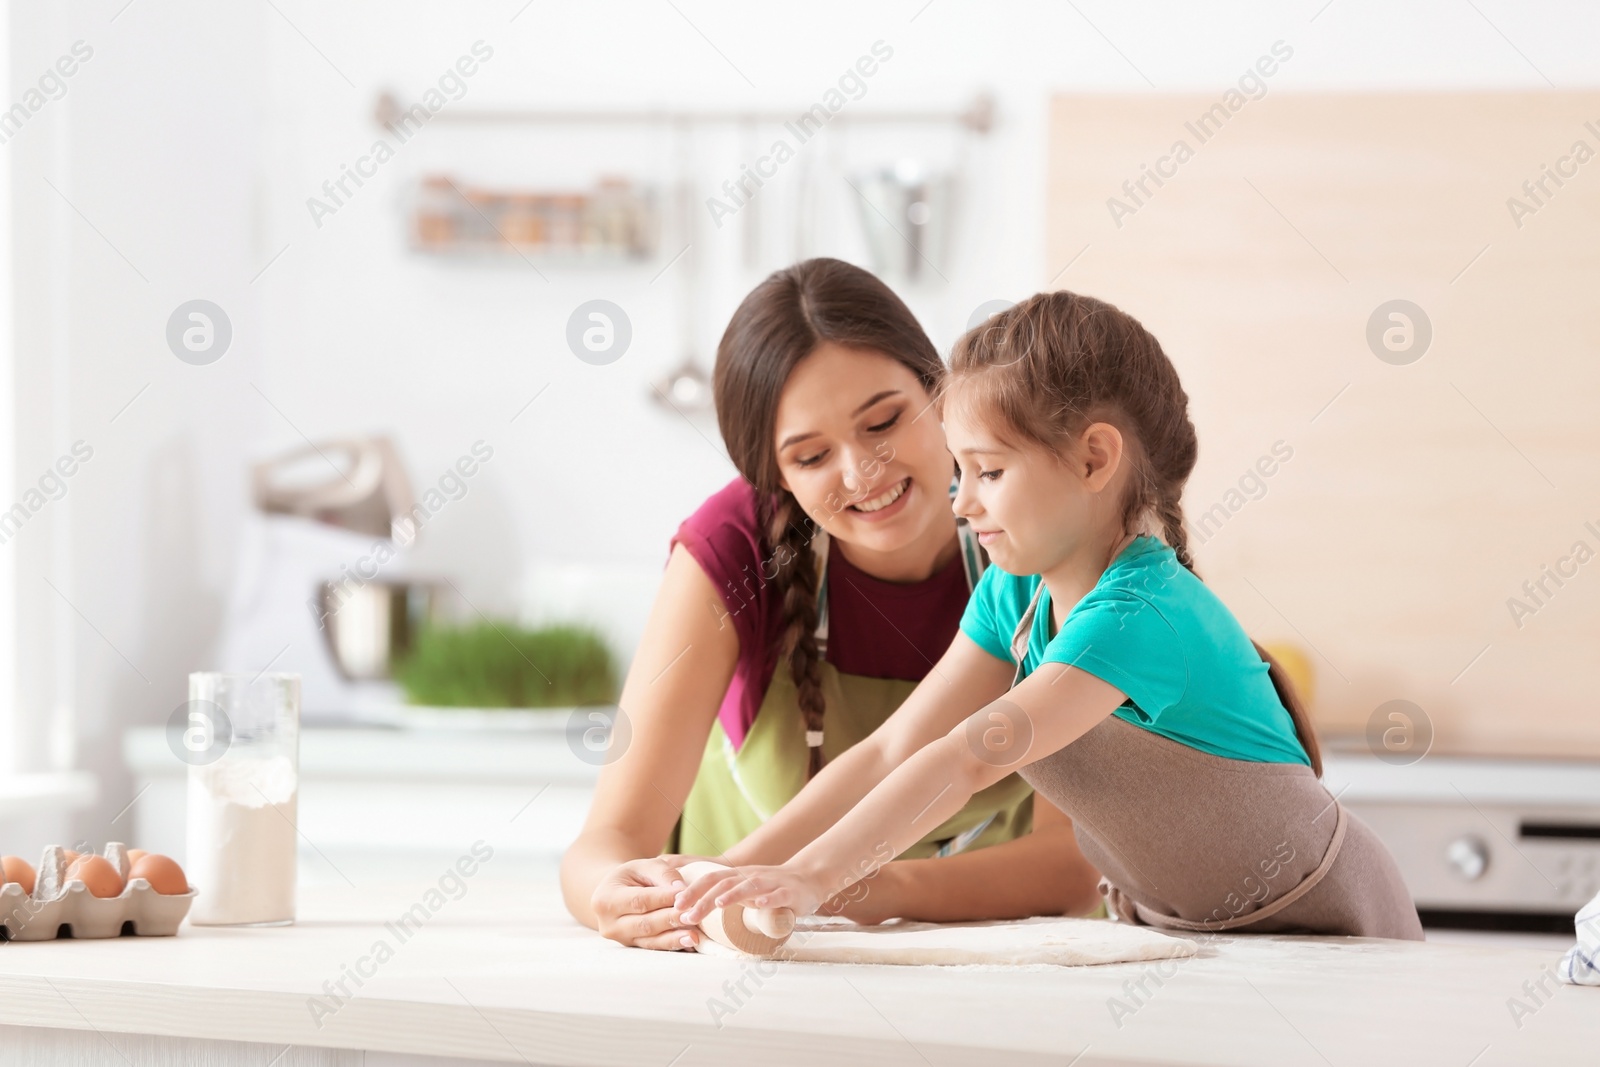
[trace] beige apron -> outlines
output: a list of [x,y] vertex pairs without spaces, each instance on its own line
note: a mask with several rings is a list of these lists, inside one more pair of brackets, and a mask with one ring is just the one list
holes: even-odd
[[[1395,863],[1374,833],[1338,803],[1308,765],[1261,763],[1218,757],[1171,740],[1111,715],[1066,747],[1023,768],[1022,777],[1072,819],[1081,852],[1103,875],[1100,886],[1109,910],[1125,921],[1182,931],[1293,932],[1422,940],[1423,934],[1416,910]],[[1012,687],[1020,680],[1029,637],[1044,585],[1042,580],[1014,633],[1010,649],[1017,664]]]
[[[919,683],[915,681],[867,677],[841,672],[823,658],[819,665],[825,703],[822,736],[808,735],[787,662],[780,661],[742,745],[736,750],[718,720],[713,723],[697,776],[665,852],[717,856],[755,830],[797,794],[806,783],[809,742],[819,742],[826,760],[836,758],[882,725]],[[1010,840],[1030,832],[1032,824],[1032,789],[1014,773],[976,795],[963,808],[899,857],[918,858],[951,854]],[[812,542],[814,560],[819,569],[817,637],[819,656],[825,655],[828,632],[827,584],[828,534],[821,530]],[[970,592],[988,561],[966,521],[958,519],[960,550]],[[953,479],[950,491],[952,498],[959,483]]]

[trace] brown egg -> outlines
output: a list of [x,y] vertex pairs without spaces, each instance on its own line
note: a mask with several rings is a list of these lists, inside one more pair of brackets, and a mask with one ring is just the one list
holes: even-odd
[[21,885],[25,893],[32,895],[35,885],[35,869],[20,857],[12,856],[0,857],[0,871],[4,872],[0,879],[0,883],[9,882],[15,882]]
[[146,850],[138,849],[128,849],[126,853],[128,860],[130,864],[135,863],[147,854]]
[[156,893],[164,895],[181,895],[187,893],[189,889],[185,874],[179,865],[168,857],[158,854],[144,854],[130,867],[129,880],[144,878]]
[[81,856],[72,863],[67,872],[67,881],[80,880],[92,895],[101,898],[110,898],[118,896],[123,890],[124,884],[115,867],[107,860],[101,856],[89,854]]
[[79,858],[81,854],[71,849],[63,849],[63,857],[66,863],[69,865]]

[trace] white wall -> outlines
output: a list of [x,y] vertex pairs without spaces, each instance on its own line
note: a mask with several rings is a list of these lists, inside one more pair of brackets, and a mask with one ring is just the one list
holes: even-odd
[[[108,5],[12,5],[11,101],[82,39],[94,53],[67,82],[67,94],[44,107],[3,147],[12,171],[15,372],[18,391],[16,482],[29,485],[79,438],[94,454],[69,481],[66,496],[40,510],[3,549],[14,554],[17,582],[19,754],[36,769],[82,766],[102,774],[101,807],[81,820],[78,835],[104,841],[111,819],[133,798],[120,759],[121,730],[130,722],[161,722],[183,697],[185,673],[202,659],[220,608],[244,495],[238,467],[265,429],[260,410],[240,400],[259,363],[250,231],[259,188],[265,54],[254,4],[209,11],[204,19],[179,4],[140,4],[120,13]],[[175,305],[202,293],[229,307],[241,335],[232,353],[203,376],[176,360],[164,342],[165,319]],[[25,855],[44,841],[17,841]]]
[[[608,170],[661,181],[674,176],[674,144],[664,133],[427,127],[336,215],[315,227],[304,201],[379,136],[370,111],[382,88],[414,99],[479,38],[495,49],[458,106],[805,108],[880,38],[895,49],[855,109],[958,107],[984,88],[996,94],[1000,124],[991,136],[964,143],[949,131],[856,131],[807,148],[810,166],[850,168],[914,152],[960,161],[967,180],[947,283],[905,293],[943,350],[982,301],[1025,296],[1057,275],[1044,253],[1044,133],[1048,92],[1208,89],[1228,83],[1276,38],[1293,36],[1298,57],[1274,89],[1593,84],[1596,16],[1586,4],[1432,3],[1226,3],[812,3],[776,8],[696,0],[580,5],[385,2],[211,4],[110,0],[51,9],[13,3],[12,95],[80,37],[96,49],[68,90],[6,146],[14,181],[19,480],[27,481],[80,436],[97,450],[68,492],[0,550],[15,553],[25,673],[19,686],[20,751],[40,764],[83,765],[103,774],[104,801],[81,825],[93,839],[131,796],[117,749],[124,725],[161,722],[183,698],[185,672],[204,667],[237,560],[245,503],[242,463],[324,434],[391,431],[419,484],[431,482],[478,437],[497,449],[467,497],[427,529],[427,558],[487,610],[522,610],[552,567],[623,568],[628,608],[613,628],[633,627],[677,522],[733,473],[708,418],[693,424],[650,403],[646,385],[692,348],[708,366],[721,326],[747,288],[795,251],[779,212],[802,160],[769,189],[767,259],[743,265],[738,220],[718,231],[702,217],[693,252],[707,286],[692,302],[680,287],[687,259],[650,283],[660,264],[620,272],[485,264],[441,263],[405,254],[401,234],[404,189],[421,172],[444,168],[469,181],[579,185]],[[600,295],[625,306],[636,328],[632,350],[617,364],[592,368],[565,351],[563,325],[575,304]],[[234,323],[233,349],[209,368],[183,365],[164,346],[163,325],[175,305],[199,296],[221,303]],[[696,137],[689,179],[708,197],[748,154],[736,130]],[[827,196],[844,213],[804,251],[863,259],[845,190],[834,180]],[[513,426],[509,418],[547,383],[549,388]]]

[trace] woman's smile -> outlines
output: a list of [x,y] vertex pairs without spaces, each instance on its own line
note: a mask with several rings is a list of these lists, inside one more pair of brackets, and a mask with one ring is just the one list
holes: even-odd
[[912,479],[908,476],[881,493],[848,507],[860,520],[872,522],[879,522],[888,520],[906,509],[911,495]]

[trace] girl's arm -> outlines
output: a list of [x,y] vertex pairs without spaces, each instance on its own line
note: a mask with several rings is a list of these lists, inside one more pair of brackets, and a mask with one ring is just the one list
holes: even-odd
[[909,758],[840,820],[781,867],[749,867],[703,876],[677,895],[683,922],[697,922],[715,906],[751,901],[762,907],[788,907],[801,915],[814,912],[825,900],[881,867],[885,857],[900,854],[961,808],[975,793],[1033,761],[1062,749],[1111,714],[1126,698],[1120,690],[1084,671],[1047,662],[1001,699],[988,704]]
[[865,924],[876,924],[895,917],[921,921],[944,922],[1010,919],[1042,915],[1088,915],[1100,906],[1099,874],[1079,849],[1070,819],[1036,792],[1033,798],[1033,826],[1031,832],[1016,839],[951,856],[892,861],[828,902],[822,910]]
[[576,919],[623,944],[662,949],[684,948],[683,937],[697,944],[699,931],[688,931],[676,922],[672,899],[683,882],[676,869],[658,856],[681,811],[697,774],[710,728],[733,675],[739,651],[739,641],[712,582],[682,544],[674,546],[637,653],[632,660],[618,705],[625,709],[632,735],[626,750],[603,765],[584,828],[562,858],[561,887],[567,908]]
[[774,864],[787,861],[839,819],[901,763],[972,713],[1006,693],[1015,666],[997,658],[959,631],[947,651],[894,713],[872,734],[831,762],[776,814],[726,853],[723,861],[729,865]]

